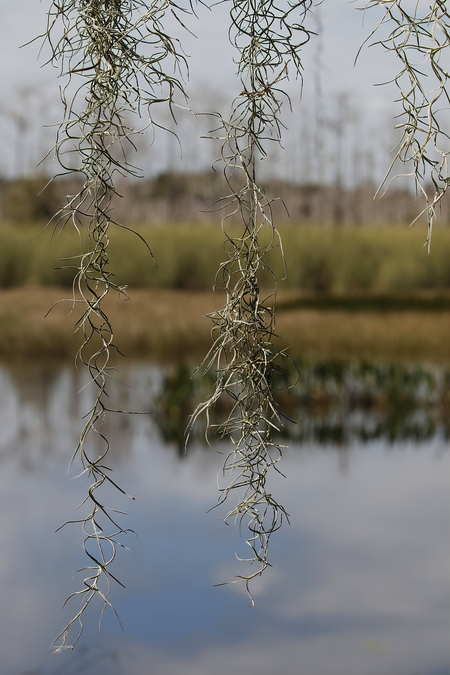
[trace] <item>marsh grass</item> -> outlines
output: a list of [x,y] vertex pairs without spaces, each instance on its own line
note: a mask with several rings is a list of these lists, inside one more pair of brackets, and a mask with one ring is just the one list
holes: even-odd
[[404,311],[368,312],[324,311],[296,309],[292,311],[280,312],[277,323],[278,329],[283,336],[283,341],[293,345],[291,353],[306,358],[322,358],[384,360],[399,362],[420,361],[439,363],[450,363],[450,312],[423,312]]
[[[437,227],[434,236],[433,254],[429,257],[423,247],[423,231],[404,227],[332,228],[289,226],[280,229],[288,268],[288,276],[280,285],[281,289],[293,289],[320,294],[366,292],[405,292],[426,289],[450,289],[450,228]],[[137,288],[161,288],[196,291],[210,290],[218,267],[224,255],[221,229],[194,224],[163,227],[140,226],[138,231],[150,245],[157,262],[157,267],[146,248],[138,238],[125,231],[117,230],[110,244],[110,266],[117,284]],[[0,229],[0,288],[11,288],[27,284],[32,285],[71,287],[75,271],[70,268],[70,261],[57,261],[73,254],[79,245],[75,233],[68,230],[50,240],[50,231],[35,236],[36,228],[19,228],[4,224]],[[267,254],[268,263],[280,279],[285,275],[278,251],[274,250]],[[270,286],[271,278],[260,273],[261,287]]]
[[[209,324],[204,314],[212,310],[215,298],[210,294],[193,294],[164,290],[147,290],[134,289],[128,301],[111,297],[106,299],[106,307],[117,324],[117,331],[122,341],[122,351],[128,356],[134,358],[171,359],[187,354],[199,358],[210,341]],[[72,300],[64,288],[49,288],[28,287],[5,290],[0,294],[0,357],[24,359],[50,356],[73,360],[82,339],[81,335],[74,331],[74,326],[82,311],[77,305],[72,312]],[[70,298],[65,302],[60,302],[63,297]],[[121,361],[121,357],[115,355],[115,359]]]
[[[280,293],[277,320],[277,333],[283,336],[280,347],[292,345],[290,352],[294,358],[338,358],[347,359],[360,358],[400,362],[417,361],[445,364],[450,363],[450,313],[443,311],[356,311],[307,309],[297,305],[297,294]],[[211,342],[209,321],[204,315],[211,312],[218,300],[217,295],[210,292],[189,293],[164,289],[132,289],[129,301],[108,299],[106,307],[114,319],[122,350],[128,358],[174,361],[179,358],[189,359],[194,367],[199,362]],[[50,307],[65,296],[65,289],[27,287],[4,290],[0,295],[0,358],[17,359],[53,357],[72,360],[82,338],[74,330],[76,311],[69,317],[71,303],[60,303],[46,316]]]

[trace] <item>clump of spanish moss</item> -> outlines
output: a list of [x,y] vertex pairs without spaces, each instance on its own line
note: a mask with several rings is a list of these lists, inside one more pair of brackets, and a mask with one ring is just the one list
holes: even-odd
[[[267,489],[267,476],[281,458],[281,445],[274,440],[274,431],[280,431],[281,417],[273,396],[273,372],[281,367],[286,356],[276,347],[274,308],[277,290],[277,278],[267,263],[267,254],[277,246],[283,258],[280,236],[272,219],[271,206],[258,180],[257,161],[267,156],[267,143],[281,141],[280,114],[284,98],[290,104],[281,87],[289,75],[300,76],[301,66],[300,53],[311,34],[303,24],[312,0],[297,1],[280,6],[272,0],[261,0],[251,3],[234,0],[230,10],[231,23],[230,37],[238,53],[238,73],[242,90],[233,103],[230,120],[219,116],[219,127],[214,131],[222,141],[221,159],[230,193],[223,201],[226,260],[220,265],[215,284],[226,291],[226,305],[211,315],[214,344],[204,362],[205,370],[216,368],[217,377],[213,394],[194,411],[188,429],[188,436],[199,415],[205,414],[208,434],[211,410],[223,395],[231,397],[233,404],[228,416],[218,429],[220,435],[230,440],[234,448],[224,461],[223,472],[230,482],[221,491],[220,503],[237,492],[237,503],[226,516],[225,521],[235,518],[248,529],[247,543],[251,550],[249,561],[256,569],[237,575],[235,581],[244,580],[250,598],[249,581],[262,574],[269,564],[269,539],[288,516],[284,508]],[[241,235],[227,232],[227,219],[238,212],[242,220]],[[273,289],[265,298],[260,291],[261,274],[272,274]]]
[[[405,0],[369,0],[365,10],[380,8],[384,13],[377,27],[367,39],[387,29],[388,34],[376,42],[396,56],[400,63],[400,70],[391,80],[397,85],[402,112],[398,116],[399,121],[396,128],[401,129],[401,138],[396,147],[393,160],[380,189],[386,184],[393,171],[395,163],[399,160],[415,181],[416,190],[425,198],[426,206],[414,222],[425,212],[428,222],[428,233],[426,244],[430,251],[432,229],[436,219],[436,208],[450,185],[450,177],[448,163],[449,156],[448,109],[450,101],[448,86],[450,75],[445,63],[450,45],[450,14],[445,0],[412,3]],[[432,186],[432,195],[427,189],[428,180]]]
[[[82,634],[84,612],[95,598],[101,598],[104,607],[112,606],[108,598],[112,580],[117,581],[110,569],[119,544],[118,537],[127,532],[111,516],[112,509],[102,503],[98,492],[105,481],[112,483],[105,464],[109,443],[102,431],[105,414],[111,410],[106,397],[111,351],[116,349],[113,326],[104,309],[104,300],[111,291],[126,297],[126,286],[116,284],[109,263],[108,250],[113,227],[123,227],[112,218],[112,202],[117,195],[116,176],[136,176],[140,172],[127,160],[127,152],[134,148],[133,135],[148,127],[153,131],[152,106],[163,102],[172,110],[175,92],[184,95],[182,79],[176,76],[185,60],[177,40],[164,31],[166,13],[176,13],[176,7],[171,0],[156,0],[150,4],[140,0],[55,0],[50,7],[45,39],[51,50],[51,62],[65,79],[61,94],[65,116],[58,129],[54,153],[63,174],[75,174],[82,177],[82,186],[78,193],[67,197],[67,203],[53,219],[55,230],[61,230],[70,222],[79,234],[80,253],[66,260],[66,264],[75,268],[72,303],[82,308],[76,327],[83,336],[78,358],[88,369],[95,394],[74,457],[91,482],[84,504],[88,504],[87,513],[74,522],[82,523],[85,551],[91,564],[81,590],[74,594],[82,597],[81,609],[55,639],[56,651],[73,647]],[[79,625],[78,635],[68,644],[69,632],[74,623]],[[139,129],[131,125],[129,119],[138,116]],[[100,450],[92,441],[100,439]]]

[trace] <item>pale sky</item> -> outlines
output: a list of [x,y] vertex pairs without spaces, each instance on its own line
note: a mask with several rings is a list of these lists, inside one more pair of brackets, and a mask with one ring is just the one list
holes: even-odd
[[[364,49],[357,65],[353,67],[354,58],[360,45],[376,24],[375,12],[366,13],[363,26],[363,13],[356,9],[357,5],[347,0],[324,0],[319,9],[323,26],[323,78],[325,87],[339,91],[348,89],[360,91],[378,106],[388,96],[387,92],[374,89],[373,85],[389,77],[392,61],[379,49]],[[50,0],[0,0],[0,75],[2,95],[14,88],[54,80],[54,73],[50,67],[41,68],[41,64],[37,62],[40,41],[19,49],[21,45],[44,31],[46,20],[46,14]],[[197,35],[197,39],[178,29],[185,51],[190,57],[190,81],[193,86],[203,83],[213,83],[216,88],[229,88],[234,81],[233,48],[229,46],[227,38],[228,12],[228,1],[209,10],[201,6],[197,10],[199,19],[189,18],[188,26]],[[313,38],[305,50],[305,64],[314,59],[318,40]],[[316,25],[310,18],[310,26],[314,29]]]
[[[391,79],[395,72],[395,61],[379,47],[364,48],[356,65],[354,60],[359,47],[376,24],[376,17],[373,11],[366,14],[363,26],[363,13],[347,0],[325,0],[315,12],[322,28],[320,38],[312,38],[303,53],[305,69],[303,103],[313,109],[318,74],[323,92],[323,105],[330,107],[334,96],[342,92],[349,94],[353,106],[364,119],[361,135],[373,137],[380,133],[380,144],[385,150],[392,138],[394,85],[376,88],[375,84]],[[23,48],[19,46],[44,31],[49,0],[0,0],[0,104],[1,108],[0,169],[3,173],[14,173],[13,165],[28,162],[27,166],[48,147],[52,137],[50,130],[45,137],[40,130],[42,125],[58,121],[59,108],[57,71],[50,66],[41,67],[46,58],[38,60],[39,40]],[[229,99],[237,90],[233,48],[229,45],[227,35],[229,2],[224,2],[208,10],[200,5],[198,9],[198,20],[189,16],[188,26],[198,37],[194,37],[176,27],[189,58],[190,74],[187,89],[190,94],[192,107],[197,111],[205,105],[200,99]],[[13,159],[15,142],[17,156],[21,153],[19,140],[14,141],[16,127],[11,123],[12,111],[21,111],[27,119],[28,146],[36,149],[27,151],[31,158]],[[293,116],[287,116],[287,125],[292,129],[297,126],[297,137],[301,137],[300,120],[302,113],[299,82],[292,82],[289,88],[295,108]],[[310,17],[309,24],[312,29],[317,29],[317,19]]]

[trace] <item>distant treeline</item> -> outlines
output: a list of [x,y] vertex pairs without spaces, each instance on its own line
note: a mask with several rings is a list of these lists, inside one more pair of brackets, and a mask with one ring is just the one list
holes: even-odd
[[[450,227],[437,226],[433,235],[431,256],[423,246],[426,235],[425,226],[363,228],[344,226],[340,228],[298,225],[280,227],[288,276],[279,286],[283,289],[293,289],[317,294],[392,293],[438,289],[450,289]],[[117,283],[137,288],[163,288],[196,291],[212,289],[220,263],[227,259],[221,228],[202,225],[180,225],[169,226],[137,226],[139,237],[124,229],[112,227],[109,247],[110,267]],[[61,232],[52,234],[51,228],[35,236],[39,228],[4,224],[0,229],[0,287],[7,288],[28,285],[71,286],[81,252],[79,238],[74,228],[69,225]],[[280,246],[268,253],[267,262],[280,281],[286,275]],[[273,279],[269,269],[260,275],[260,287],[272,288]],[[141,237],[146,240],[154,256],[155,264]],[[240,229],[235,227],[235,235],[239,237]],[[216,280],[217,286],[221,285],[220,275]]]
[[[272,180],[264,186],[268,199],[273,199],[272,208],[276,223],[306,224],[315,226],[332,225],[395,225],[411,223],[425,206],[424,200],[405,190],[395,189],[395,182],[382,198],[373,199],[377,187],[371,183],[352,189],[340,189],[332,186],[302,185]],[[227,186],[222,174],[211,171],[199,174],[168,173],[160,175],[152,180],[121,181],[118,187],[121,197],[115,198],[112,216],[116,221],[127,224],[161,225],[179,223],[196,223],[209,224],[220,223],[223,217],[233,211],[227,200]],[[77,193],[81,184],[74,178],[59,178],[49,183],[46,176],[11,180],[0,179],[0,222],[21,223],[36,221],[47,222],[66,202],[66,195]],[[444,198],[439,210],[438,219],[444,225],[450,225],[450,201]]]

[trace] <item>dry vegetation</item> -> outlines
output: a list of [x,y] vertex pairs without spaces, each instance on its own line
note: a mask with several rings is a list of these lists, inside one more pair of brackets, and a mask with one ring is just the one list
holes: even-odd
[[[445,364],[450,364],[450,313],[442,311],[415,312],[411,311],[330,311],[296,308],[288,309],[294,297],[291,292],[280,296],[280,310],[277,314],[277,332],[281,337],[280,346],[292,345],[290,352],[294,357],[306,359],[328,358],[347,359],[373,359],[389,361],[422,361]],[[211,292],[190,293],[164,289],[132,289],[129,302],[108,297],[107,308],[116,330],[117,343],[128,357],[155,360],[184,358],[198,361],[211,343],[210,322],[203,316],[217,306],[219,298]],[[64,289],[27,287],[1,291],[0,300],[0,357],[11,359],[33,357],[73,358],[81,342],[81,336],[73,331],[79,311],[76,306],[71,315],[72,304],[68,302],[60,303],[45,317],[50,307],[64,297],[71,297]]]

